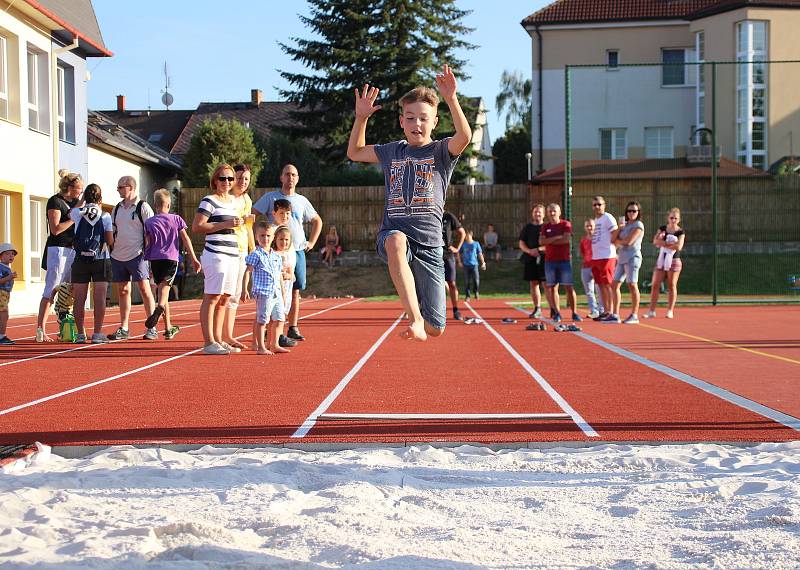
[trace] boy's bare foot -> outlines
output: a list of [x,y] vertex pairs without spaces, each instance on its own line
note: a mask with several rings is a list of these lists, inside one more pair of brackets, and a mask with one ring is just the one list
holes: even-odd
[[421,342],[427,340],[427,335],[424,328],[424,321],[420,321],[416,323],[410,323],[406,329],[400,333],[401,338],[408,340],[413,340]]
[[291,350],[278,346],[277,347],[273,347],[270,349],[274,354],[283,353],[287,353],[291,352]]
[[256,352],[260,355],[271,355],[275,354],[271,351],[266,349],[259,348]]

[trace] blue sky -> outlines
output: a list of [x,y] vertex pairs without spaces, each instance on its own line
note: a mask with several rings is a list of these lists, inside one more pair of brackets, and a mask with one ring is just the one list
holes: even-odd
[[[95,58],[88,61],[92,78],[88,85],[89,107],[94,110],[114,109],[117,94],[126,95],[127,109],[164,109],[161,102],[164,61],[168,63],[174,109],[193,109],[200,102],[248,101],[252,88],[261,88],[266,101],[280,100],[277,89],[286,86],[276,70],[298,71],[302,68],[282,52],[277,42],[291,43],[290,38],[308,34],[297,13],[308,14],[308,7],[305,1],[251,0],[138,0],[134,3],[117,0],[92,0],[106,45],[114,54],[113,58]],[[503,134],[505,122],[493,109],[502,70],[520,71],[526,77],[530,76],[531,41],[519,23],[523,18],[551,2],[544,0],[457,0],[462,9],[474,10],[464,22],[475,30],[467,39],[478,47],[464,55],[469,62],[467,72],[473,77],[458,87],[464,94],[483,97],[490,109],[489,130],[493,141]]]

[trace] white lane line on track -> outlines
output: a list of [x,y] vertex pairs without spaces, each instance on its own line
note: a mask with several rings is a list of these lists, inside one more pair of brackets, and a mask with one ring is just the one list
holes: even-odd
[[[100,380],[64,391],[29,402],[8,408],[0,411],[0,416],[4,415],[42,403],[68,395],[87,389],[152,368],[171,362],[202,351],[202,347],[188,352],[184,353],[129,371],[125,372]],[[348,302],[337,305],[299,318],[303,319],[345,306],[360,300],[359,298]],[[252,334],[252,332],[237,336],[237,339],[245,337]],[[199,322],[185,327],[184,328],[199,326]],[[255,314],[255,312],[241,314],[241,316],[247,316]],[[103,345],[84,345],[84,347],[99,346]],[[125,342],[123,341],[112,341],[115,342]]]
[[317,422],[319,415],[324,413],[341,393],[352,379],[366,363],[388,336],[397,326],[402,321],[402,314],[394,322],[379,338],[372,346],[340,381],[336,386],[311,414],[306,419],[290,438],[298,439],[305,437]]
[[[800,432],[800,419],[771,408],[707,382],[654,361],[626,349],[622,348],[581,331],[571,333],[626,358],[660,372],[675,379],[690,385],[730,403],[788,427]],[[514,306],[516,310],[528,314],[524,309]]]
[[540,373],[536,370],[490,325],[480,315],[469,303],[464,303],[475,316],[482,319],[482,324],[499,342],[552,399],[559,406],[562,411],[570,416],[575,424],[579,427],[587,437],[599,437],[599,435],[591,426],[549,383]]

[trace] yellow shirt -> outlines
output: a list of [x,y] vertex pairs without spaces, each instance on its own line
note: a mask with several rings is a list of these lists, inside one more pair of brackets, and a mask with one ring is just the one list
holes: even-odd
[[244,225],[235,227],[234,230],[239,248],[240,254],[246,255],[252,248],[253,243],[252,234],[253,220],[249,217],[252,207],[252,200],[246,192],[239,197],[237,206],[239,206],[238,212],[240,217],[244,217],[246,221]]

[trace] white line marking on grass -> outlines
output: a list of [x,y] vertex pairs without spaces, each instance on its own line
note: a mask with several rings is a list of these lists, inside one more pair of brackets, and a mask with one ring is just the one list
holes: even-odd
[[307,418],[291,437],[294,438],[304,438],[317,421],[318,417],[325,412],[345,388],[352,379],[366,363],[391,332],[395,329],[402,319],[402,314],[394,322],[340,381],[337,385],[319,405]]
[[569,405],[565,399],[547,382],[545,378],[528,363],[501,335],[478,314],[472,306],[467,303],[465,304],[475,316],[482,319],[482,323],[500,343],[517,361],[522,367],[556,403],[563,411],[571,417],[574,422],[583,432],[587,437],[599,437],[599,435],[577,411]]
[[[68,395],[84,390],[155,367],[174,361],[199,352],[204,348],[199,348],[194,350],[190,351],[165,359],[125,372],[100,380],[67,390],[29,402],[6,409],[0,411],[0,416]],[[357,299],[334,306],[301,318],[305,318],[326,312],[352,303],[361,300]],[[93,346],[104,346],[102,345],[84,345],[64,352],[68,352],[84,348],[89,348]],[[188,325],[182,328],[190,328],[195,326],[199,326],[199,322],[192,325]],[[240,315],[243,316],[255,315],[255,311]],[[236,338],[241,338],[253,333],[246,333]],[[111,341],[114,342],[125,342],[123,341]]]

